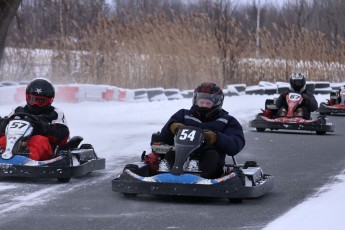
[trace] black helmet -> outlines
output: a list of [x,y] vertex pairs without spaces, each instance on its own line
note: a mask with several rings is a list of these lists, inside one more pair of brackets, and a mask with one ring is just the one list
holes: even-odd
[[290,75],[290,80],[289,78],[290,84],[290,90],[300,93],[302,93],[306,88],[306,78],[304,74],[302,73],[294,73]]
[[35,79],[29,83],[26,89],[26,98],[27,106],[31,109],[36,110],[40,108],[43,109],[50,106],[54,99],[55,95],[55,90],[53,86],[50,81],[47,80],[42,78],[37,78]]
[[[210,82],[205,82],[198,85],[194,91],[193,102],[193,104],[192,109],[195,111],[200,118],[205,119],[209,118],[217,114],[221,111],[224,98],[224,96],[223,92],[221,88],[218,84]],[[198,104],[199,99],[208,99],[208,100],[213,102],[213,106],[209,108],[205,107],[199,107]]]

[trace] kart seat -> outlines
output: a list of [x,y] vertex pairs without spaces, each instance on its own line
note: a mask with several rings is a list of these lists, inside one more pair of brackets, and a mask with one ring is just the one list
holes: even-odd
[[59,146],[57,147],[57,151],[66,150],[68,150],[78,148],[79,145],[83,139],[83,137],[79,136],[73,136],[73,137],[69,139],[67,143],[64,145]]

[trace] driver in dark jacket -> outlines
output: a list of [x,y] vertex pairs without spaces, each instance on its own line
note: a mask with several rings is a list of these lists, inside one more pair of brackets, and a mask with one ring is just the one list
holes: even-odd
[[294,73],[292,74],[291,74],[289,79],[290,83],[290,87],[289,91],[283,92],[278,98],[276,102],[276,106],[278,109],[278,115],[281,116],[286,116],[287,112],[288,105],[287,104],[286,97],[290,92],[299,93],[303,97],[303,101],[302,102],[297,108],[295,114],[304,118],[305,119],[311,119],[311,112],[316,111],[317,107],[318,109],[318,104],[316,100],[314,95],[306,89],[306,78],[304,74],[300,73]]
[[[206,82],[199,85],[194,91],[193,104],[190,110],[184,109],[179,110],[170,118],[161,131],[161,136],[163,141],[170,145],[174,145],[174,137],[180,127],[191,126],[199,127],[205,130],[204,133],[205,139],[203,145],[193,153],[192,159],[187,167],[187,171],[191,171],[200,169],[202,178],[215,178],[222,175],[226,155],[234,156],[242,150],[245,145],[245,141],[242,127],[237,120],[222,109],[224,95],[221,88],[215,83]],[[175,151],[169,151],[160,163],[159,168],[160,171],[169,171],[175,160]]]

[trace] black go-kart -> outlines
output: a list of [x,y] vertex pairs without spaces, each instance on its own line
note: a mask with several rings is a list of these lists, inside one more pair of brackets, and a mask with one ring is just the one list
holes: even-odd
[[69,182],[72,177],[77,177],[85,175],[93,171],[98,170],[105,169],[105,159],[99,158],[96,154],[91,144],[79,144],[82,142],[83,138],[79,136],[75,136],[70,139],[66,145],[58,146],[55,150],[53,158],[45,161],[37,161],[29,158],[29,151],[25,145],[33,132],[34,129],[31,123],[37,121],[37,117],[33,115],[25,113],[15,113],[9,117],[5,132],[6,138],[6,148],[1,152],[0,159],[0,177],[21,177],[44,178],[55,178],[60,182],[65,183]]
[[318,111],[319,111],[320,115],[345,115],[345,90],[343,89],[339,90],[330,92],[330,99],[327,100],[327,102],[322,102],[320,103]]
[[[142,161],[126,165],[120,175],[112,181],[112,191],[123,193],[126,196],[135,196],[139,194],[167,195],[178,196],[188,196],[218,198],[227,198],[232,202],[240,202],[244,199],[255,198],[262,196],[273,188],[273,176],[264,173],[255,161],[248,161],[244,164],[237,164],[235,158],[232,156],[233,164],[225,164],[223,175],[218,178],[208,179],[201,177],[199,170],[189,171],[187,169],[190,154],[197,149],[203,144],[204,138],[203,130],[199,128],[187,126],[183,128],[180,128],[175,138],[174,146],[170,146],[155,140],[159,139],[159,134],[153,134],[151,143],[152,149],[152,154],[158,157],[153,158],[143,152]],[[158,164],[160,160],[164,158],[164,153],[174,148],[176,154],[174,164],[170,171],[160,171]]]
[[281,130],[279,129],[288,130],[313,131],[315,131],[317,135],[323,135],[327,132],[334,132],[334,128],[333,124],[329,122],[325,116],[318,116],[317,118],[309,119],[305,119],[302,115],[297,112],[298,105],[300,105],[303,100],[302,96],[299,94],[290,92],[286,97],[287,102],[288,106],[287,113],[284,115],[279,114],[279,110],[276,105],[276,99],[267,99],[265,103],[265,110],[257,115],[255,119],[249,122],[249,127],[254,127],[259,132],[263,132],[267,129],[274,130]]

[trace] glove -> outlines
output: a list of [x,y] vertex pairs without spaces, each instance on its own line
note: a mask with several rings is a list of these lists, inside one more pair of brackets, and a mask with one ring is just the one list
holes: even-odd
[[305,94],[303,94],[301,95],[304,101],[307,101],[308,100],[308,96]]
[[204,140],[208,145],[213,144],[217,141],[217,135],[218,137],[217,133],[216,133],[212,131],[204,131]]
[[185,126],[184,124],[180,123],[172,123],[170,126],[170,131],[173,135],[177,135],[176,134],[179,128],[181,128]]
[[37,117],[37,121],[31,121],[32,125],[34,129],[35,134],[39,134],[43,135],[47,132],[50,127],[50,123],[48,119],[47,119],[45,115],[38,115]]
[[302,104],[304,105],[308,105],[308,96],[305,94],[303,94],[301,95],[303,99]]

